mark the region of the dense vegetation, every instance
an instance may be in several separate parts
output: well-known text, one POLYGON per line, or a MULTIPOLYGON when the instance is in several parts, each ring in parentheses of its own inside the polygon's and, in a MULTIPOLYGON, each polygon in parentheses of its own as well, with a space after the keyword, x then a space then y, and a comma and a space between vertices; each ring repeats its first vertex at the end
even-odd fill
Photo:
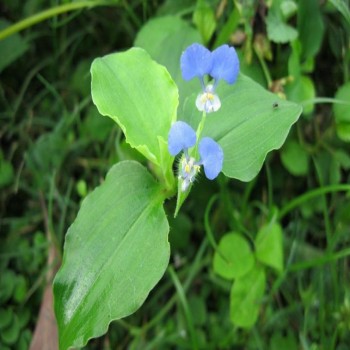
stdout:
MULTIPOLYGON (((286 99, 303 107, 303 113, 291 129, 282 148, 268 153, 259 174, 247 183, 222 174, 213 182, 200 175, 175 219, 176 198, 167 199, 164 205, 170 227, 169 239, 171 249, 170 266, 141 308, 131 316, 112 322, 106 334, 87 343, 86 349, 300 349, 347 350, 350 343, 350 309, 349 264, 350 246, 350 13, 348 0, 233 0, 175 0, 89 1, 7 0, 1 3, 0 34, 0 141, 0 349, 27 349, 34 339, 44 349, 49 349, 49 341, 57 345, 55 323, 40 323, 39 306, 52 310, 51 282, 61 262, 66 231, 74 221, 84 198, 103 182, 107 172, 117 162, 133 159, 151 169, 149 162, 126 142, 122 129, 111 119, 101 116, 92 101, 90 67, 96 57, 138 46, 148 51, 152 58, 167 68, 180 89, 180 107, 186 109, 186 95, 193 86, 182 81, 179 60, 181 52, 192 42, 200 42, 212 49, 226 43, 235 47, 239 55, 241 72, 275 94, 277 102, 268 104, 272 114, 286 99), (267 283, 256 287, 236 281, 236 274, 225 276, 225 268, 217 262, 221 255, 243 269, 249 262, 236 259, 246 247, 263 268, 267 283), (239 283, 243 292, 232 295, 232 286, 239 283), (31 18, 21 27, 9 27, 25 18, 31 18), (268 240, 261 244, 265 231, 272 232, 268 240), (41 13, 37 21, 30 16, 41 13), (225 242, 228 233, 235 234, 225 242)), ((264 126, 256 125, 257 131, 264 126)))

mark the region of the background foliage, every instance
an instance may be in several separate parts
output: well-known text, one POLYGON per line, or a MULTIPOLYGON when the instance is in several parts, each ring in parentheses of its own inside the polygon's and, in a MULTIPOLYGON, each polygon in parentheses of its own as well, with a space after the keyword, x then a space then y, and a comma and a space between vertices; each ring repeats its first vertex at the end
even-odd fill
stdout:
MULTIPOLYGON (((85 348, 150 349, 161 348, 250 349, 347 349, 350 341, 349 263, 350 203, 349 199, 350 161, 350 107, 345 102, 350 102, 349 60, 350 14, 348 0, 206 1, 202 0, 134 1, 89 1, 87 5, 102 5, 63 13, 0 41, 0 99, 1 103, 0 204, 0 348, 27 349, 32 339, 47 279, 51 278, 60 259, 65 232, 76 217, 82 198, 103 182, 107 171, 119 160, 138 160, 147 167, 147 161, 127 145, 120 129, 109 118, 101 117, 91 101, 89 69, 93 59, 115 51, 123 51, 134 45, 145 48, 160 64, 165 64, 180 88, 180 105, 186 108, 185 97, 196 88, 194 83, 181 82, 178 62, 171 53, 174 46, 203 40, 211 49, 229 41, 238 48, 243 72, 277 95, 302 104, 304 111, 281 150, 270 153, 259 175, 247 183, 221 177, 214 183, 202 177, 196 184, 176 220, 172 218, 175 206, 174 200, 166 202, 165 208, 170 224, 171 266, 140 310, 130 317, 112 323, 106 335, 89 343, 85 348), (242 308, 241 323, 246 320, 244 314, 257 312, 248 296, 243 304, 244 282, 235 282, 236 276, 228 275, 215 247, 223 244, 228 239, 233 260, 247 246, 254 249, 255 258, 267 268, 257 266, 247 278, 257 282, 254 291, 261 302, 254 324, 244 329, 229 311, 229 301, 236 311, 242 308), (153 41, 148 40, 152 25, 174 30, 157 31, 153 41), (283 241, 284 255, 274 254, 274 243, 283 241), (274 233, 271 242, 263 240, 266 227, 274 233)), ((4 1, 1 5, 1 28, 56 5, 71 6, 69 1, 4 1)), ((240 260, 250 264, 249 257, 243 255, 240 260)))

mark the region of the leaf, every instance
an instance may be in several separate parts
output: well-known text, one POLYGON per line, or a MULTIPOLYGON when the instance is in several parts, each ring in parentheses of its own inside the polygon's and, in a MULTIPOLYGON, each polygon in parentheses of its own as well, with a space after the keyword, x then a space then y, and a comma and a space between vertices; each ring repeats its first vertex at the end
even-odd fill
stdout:
POLYGON ((230 280, 236 278, 240 277, 247 273, 254 265, 254 256, 250 247, 246 239, 242 237, 239 233, 229 233, 222 237, 219 243, 218 250, 214 252, 213 267, 215 272, 222 277, 230 280))
POLYGON ((215 30, 216 26, 216 21, 214 12, 210 5, 204 0, 199 0, 201 1, 197 1, 197 5, 195 10, 193 14, 193 21, 196 26, 201 34, 204 43, 207 44, 210 40, 215 30))
POLYGON ((187 46, 195 42, 202 43, 200 33, 192 27, 186 22, 177 17, 170 16, 166 16, 150 20, 144 25, 138 34, 135 41, 135 45, 144 48, 151 56, 155 60, 166 67, 177 85, 178 86, 180 99, 179 106, 181 107, 185 99, 195 91, 199 92, 200 88, 199 80, 195 79, 189 82, 183 81, 180 65, 180 56, 187 46))
MULTIPOLYGON (((314 99, 316 95, 316 92, 313 80, 306 76, 301 75, 301 76, 295 78, 295 79, 292 83, 285 86, 285 91, 289 100, 300 103, 303 102, 314 99)), ((303 111, 304 114, 311 114, 314 109, 314 104, 310 104, 306 105, 303 111)))
POLYGON ((175 120, 178 103, 178 90, 166 69, 152 60, 144 50, 139 48, 133 48, 125 52, 112 54, 94 60, 91 67, 92 81, 92 98, 100 113, 113 119, 122 129, 129 144, 140 152, 148 159, 170 173, 173 159, 165 146, 171 124, 175 120))
POLYGON ((283 147, 281 153, 281 158, 282 162, 285 167, 292 175, 297 176, 305 176, 308 172, 308 164, 309 158, 308 154, 305 150, 300 144, 295 141, 288 141, 283 147))
POLYGON ((276 223, 272 224, 269 224, 261 228, 258 233, 255 242, 256 256, 259 261, 275 269, 281 273, 283 270, 283 244, 282 240, 283 238, 282 229, 280 225, 276 223))
POLYGON ((280 9, 276 5, 271 8, 266 19, 267 30, 268 38, 272 41, 276 43, 287 43, 294 40, 298 37, 298 33, 296 29, 285 23, 280 9))
POLYGON ((341 86, 337 91, 335 97, 340 102, 333 105, 333 109, 336 123, 337 131, 339 138, 346 142, 350 142, 350 102, 349 104, 350 98, 350 82, 348 82, 341 86))
POLYGON ((298 20, 298 25, 299 39, 301 43, 302 49, 302 54, 304 58, 315 56, 320 50, 324 34, 324 25, 320 8, 320 4, 319 0, 310 0, 306 1, 299 1, 298 20))
MULTIPOLYGON (((18 33, 16 33, 10 37, 2 40, 0 40, 0 53, 1 51, 0 60, 0 72, 2 71, 20 57, 27 51, 29 47, 27 41, 22 38, 18 33)), ((0 23, 0 31, 8 27, 11 23, 1 18, 0 23)))
MULTIPOLYGON (((218 87, 217 92, 221 100, 222 106, 218 111, 207 116, 202 135, 211 137, 223 147, 224 157, 223 172, 226 176, 244 181, 249 181, 255 177, 261 168, 267 154, 271 150, 280 148, 284 142, 291 126, 297 121, 302 111, 301 106, 281 99, 275 95, 265 90, 261 86, 242 74, 240 74, 236 83, 232 86, 221 82, 218 87)), ((195 95, 186 101, 183 115, 186 122, 196 129, 202 114, 195 107, 195 95)))
POLYGON ((350 26, 350 10, 348 4, 343 0, 329 0, 329 1, 343 16, 350 26))
POLYGON ((75 221, 67 232, 62 265, 54 280, 55 312, 59 330, 60 349, 84 346, 89 339, 106 333, 110 321, 122 318, 135 312, 143 303, 151 290, 161 278, 169 262, 168 223, 162 205, 164 197, 159 185, 142 165, 133 161, 125 161, 113 166, 107 175, 105 182, 86 197, 75 221))
POLYGON ((263 298, 266 283, 265 270, 260 266, 257 265, 243 276, 234 281, 230 297, 230 316, 234 325, 244 328, 249 328, 253 326, 257 319, 260 307, 262 296, 263 298))

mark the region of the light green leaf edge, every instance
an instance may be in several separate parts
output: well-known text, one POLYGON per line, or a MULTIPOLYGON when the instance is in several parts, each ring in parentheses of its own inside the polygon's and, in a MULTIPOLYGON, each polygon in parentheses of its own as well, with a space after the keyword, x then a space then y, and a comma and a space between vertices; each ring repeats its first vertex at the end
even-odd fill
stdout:
POLYGON ((130 315, 142 305, 150 292, 163 275, 168 264, 170 253, 168 238, 169 226, 162 205, 164 196, 159 185, 143 166, 133 161, 123 161, 112 167, 108 173, 104 182, 85 198, 76 219, 69 229, 66 236, 62 266, 56 275, 53 286, 54 292, 54 306, 59 332, 60 350, 72 347, 82 347, 92 338, 100 336, 106 332, 111 321, 130 315), (104 276, 104 282, 100 288, 95 283, 104 276), (137 283, 142 290, 137 294, 137 283), (131 248, 118 251, 118 247, 131 248), (133 265, 136 273, 131 273, 133 265), (150 227, 146 232, 147 223, 150 227), (115 231, 119 236, 113 235, 115 231), (74 319, 78 314, 78 320, 74 319))

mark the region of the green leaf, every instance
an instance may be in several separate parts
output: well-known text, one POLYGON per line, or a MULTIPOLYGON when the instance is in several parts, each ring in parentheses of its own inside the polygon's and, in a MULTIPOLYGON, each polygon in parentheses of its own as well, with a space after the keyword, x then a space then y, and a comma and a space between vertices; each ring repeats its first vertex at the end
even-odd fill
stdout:
POLYGON ((236 278, 240 277, 246 274, 254 265, 254 256, 247 240, 238 233, 230 233, 223 236, 220 241, 218 247, 218 251, 215 251, 213 262, 213 267, 215 272, 222 277, 230 280, 236 278))
POLYGON ((199 32, 192 27, 185 21, 182 20, 178 17, 167 16, 150 20, 142 28, 138 34, 135 41, 135 45, 144 48, 151 56, 155 60, 166 67, 174 80, 179 89, 180 101, 179 106, 181 107, 185 99, 195 91, 200 91, 200 85, 197 79, 187 82, 183 80, 180 65, 180 56, 187 46, 195 42, 202 42, 199 32))
MULTIPOLYGON (((27 42, 17 33, 8 38, 0 40, 0 53, 1 51, 0 60, 0 72, 4 70, 8 66, 21 56, 27 51, 29 47, 27 42)), ((0 31, 12 24, 5 20, 1 19, 0 22, 0 31)))
POLYGON ((341 86, 337 91, 335 97, 340 103, 333 104, 333 109, 336 123, 337 131, 339 138, 346 142, 350 142, 350 102, 349 104, 350 98, 350 82, 348 82, 341 86))
POLYGON ((127 161, 116 164, 108 173, 105 182, 85 198, 75 221, 67 232, 64 250, 63 263, 54 280, 55 311, 59 332, 60 349, 84 346, 89 339, 104 334, 112 320, 119 319, 135 312, 143 303, 151 290, 163 275, 169 261, 168 224, 162 205, 164 197, 158 184, 144 167, 133 161, 127 161))
POLYGON ((235 6, 229 16, 226 22, 220 30, 220 31, 217 35, 215 42, 213 46, 215 48, 228 42, 231 35, 234 32, 238 25, 241 18, 241 15, 239 9, 235 6))
POLYGON ((298 33, 296 29, 285 23, 280 5, 280 1, 275 1, 269 11, 266 20, 268 38, 272 41, 276 43, 286 43, 294 40, 298 37, 298 33))
MULTIPOLYGON (((241 73, 236 83, 232 86, 221 82, 216 90, 221 100, 222 106, 218 111, 207 115, 202 135, 211 137, 219 143, 223 149, 224 157, 223 172, 226 176, 244 181, 249 181, 255 177, 261 168, 267 153, 282 146, 291 127, 298 119, 302 110, 301 106, 281 99, 268 91, 241 73)), ((184 118, 192 127, 196 128, 201 118, 201 114, 195 107, 195 95, 187 100, 184 110, 184 118)))
POLYGON ((324 32, 324 25, 320 8, 320 4, 319 0, 308 0, 306 1, 299 1, 298 20, 298 25, 299 39, 301 43, 302 47, 302 54, 304 58, 315 56, 319 51, 322 43, 324 32))
POLYGON ((282 162, 285 167, 292 175, 297 176, 305 176, 308 172, 308 164, 309 158, 308 154, 305 150, 300 144, 295 141, 288 141, 283 147, 281 153, 281 158, 282 162))
POLYGON ((261 266, 257 265, 245 275, 234 281, 230 297, 230 316, 234 325, 244 328, 249 328, 253 326, 257 319, 260 307, 261 300, 264 294, 266 282, 265 271, 261 266))
POLYGON ((204 0, 198 0, 196 8, 193 14, 193 21, 196 26, 201 34, 204 43, 207 44, 211 38, 215 30, 216 26, 216 21, 214 12, 210 5, 204 0))
POLYGON ((173 160, 165 146, 171 123, 176 120, 176 114, 178 103, 178 91, 174 82, 166 69, 151 59, 147 52, 139 48, 133 48, 125 52, 112 54, 95 59, 91 67, 92 81, 92 98, 100 113, 113 119, 122 129, 129 144, 140 152, 148 159, 160 167, 166 173, 165 177, 173 181, 173 176, 171 167, 173 160))
MULTIPOLYGON (((295 79, 292 83, 285 86, 285 91, 289 100, 300 103, 305 101, 314 99, 316 95, 315 87, 313 81, 309 77, 305 76, 300 76, 295 79)), ((311 114, 314 108, 314 104, 309 104, 304 107, 303 114, 311 114)))
POLYGON ((13 167, 11 163, 6 161, 7 160, 2 159, 2 158, 0 153, 0 188, 6 187, 7 186, 11 184, 14 178, 14 171, 13 167))
POLYGON ((259 261, 275 269, 279 272, 283 272, 283 238, 282 229, 280 225, 276 223, 272 223, 274 224, 269 224, 261 228, 258 233, 255 242, 256 256, 259 261))
POLYGON ((348 4, 343 0, 329 0, 329 1, 343 16, 350 26, 350 10, 348 4))

